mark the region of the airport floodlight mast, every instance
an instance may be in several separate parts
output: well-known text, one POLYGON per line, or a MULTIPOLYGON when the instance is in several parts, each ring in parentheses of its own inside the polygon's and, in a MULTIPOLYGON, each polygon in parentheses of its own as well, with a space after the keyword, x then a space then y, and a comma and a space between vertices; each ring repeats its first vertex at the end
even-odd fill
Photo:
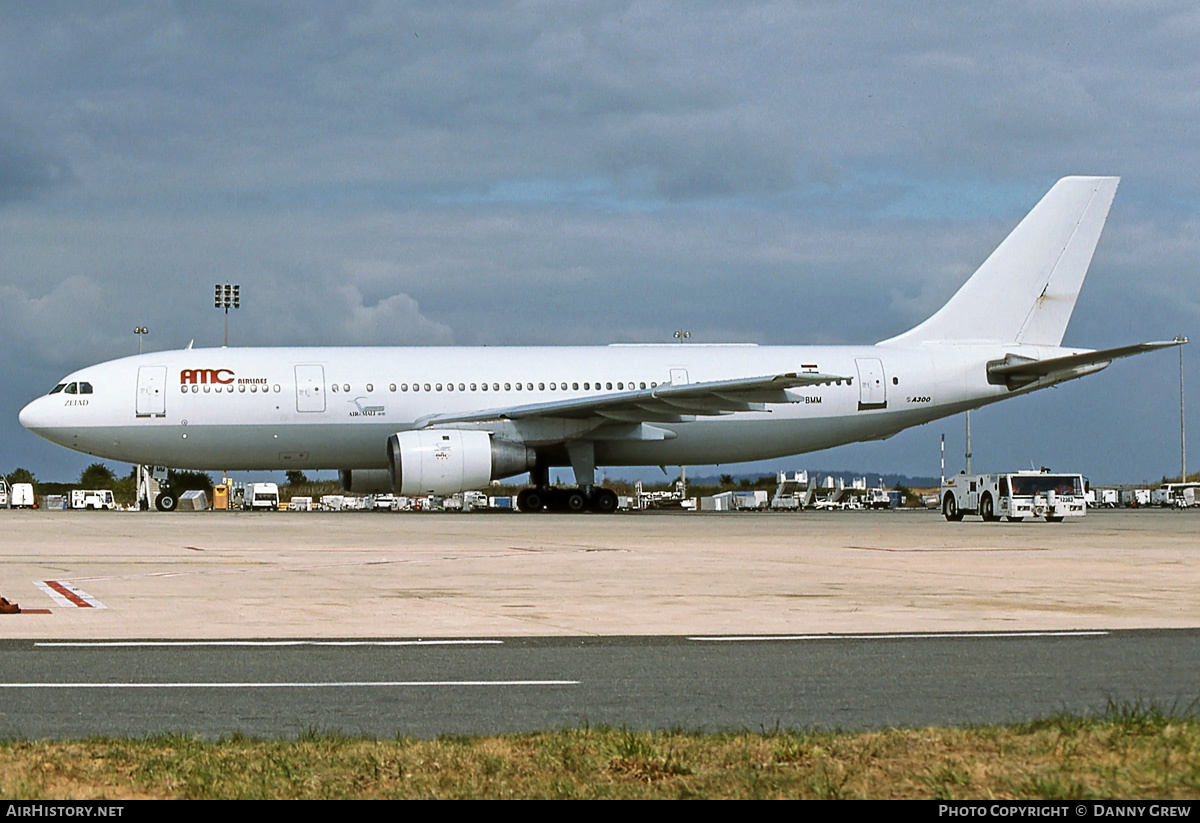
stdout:
POLYGON ((215 285, 214 306, 219 309, 224 309, 225 318, 224 339, 224 347, 228 347, 229 313, 230 308, 236 309, 240 307, 240 285, 227 283, 215 285))
POLYGON ((148 328, 143 326, 139 326, 134 329, 134 334, 138 336, 139 354, 140 356, 143 352, 143 339, 144 335, 148 334, 148 328))
MULTIPOLYGON (((1185 410, 1184 397, 1184 380, 1182 350, 1182 345, 1179 345, 1180 402, 1180 428, 1181 450, 1181 483, 1187 483, 1186 460, 1185 419, 1184 414, 1185 410)), ((1182 335, 1178 335, 1174 338, 1177 343, 1184 344, 1188 343, 1188 338, 1182 335)))

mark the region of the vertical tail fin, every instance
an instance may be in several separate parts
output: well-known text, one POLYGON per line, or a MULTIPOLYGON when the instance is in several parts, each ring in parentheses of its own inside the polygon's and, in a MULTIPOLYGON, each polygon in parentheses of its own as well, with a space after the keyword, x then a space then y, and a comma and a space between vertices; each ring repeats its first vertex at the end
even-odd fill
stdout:
POLYGON ((902 334, 881 342, 885 345, 912 345, 926 342, 979 340, 1047 346, 1060 345, 1119 183, 1118 177, 1068 177, 1060 179, 949 301, 925 322, 902 334))

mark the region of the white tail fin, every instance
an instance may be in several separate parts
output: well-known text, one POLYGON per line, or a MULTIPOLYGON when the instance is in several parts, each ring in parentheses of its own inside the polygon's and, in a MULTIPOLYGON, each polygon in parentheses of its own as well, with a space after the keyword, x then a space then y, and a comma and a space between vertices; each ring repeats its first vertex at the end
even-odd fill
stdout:
POLYGON ((989 341, 1050 346, 1060 345, 1119 183, 1117 177, 1069 177, 1061 178, 960 289, 939 311, 915 328, 880 343, 884 345, 911 345, 935 341, 989 341))

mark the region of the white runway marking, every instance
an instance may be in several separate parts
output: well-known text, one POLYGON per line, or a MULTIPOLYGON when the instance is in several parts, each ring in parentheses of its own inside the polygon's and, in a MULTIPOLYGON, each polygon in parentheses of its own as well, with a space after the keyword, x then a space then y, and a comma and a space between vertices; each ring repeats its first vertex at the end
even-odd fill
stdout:
POLYGON ((58 605, 65 608, 87 608, 106 609, 105 605, 68 581, 46 580, 48 581, 34 581, 35 586, 45 593, 58 605))
POLYGON ((755 636, 691 636, 688 640, 700 642, 744 642, 767 641, 859 640, 916 639, 974 639, 1003 638, 1070 637, 1084 637, 1107 636, 1111 632, 1102 630, 1069 630, 1063 631, 966 632, 948 633, 892 633, 870 634, 826 634, 755 636))
POLYGON ((236 640, 220 641, 212 640, 190 641, 90 641, 36 642, 34 647, 68 647, 72 648, 89 647, 286 647, 309 646, 347 647, 358 646, 444 646, 467 645, 503 645, 501 640, 450 639, 446 640, 348 640, 344 641, 300 640, 236 640))
POLYGON ((582 681, 574 680, 507 680, 503 681, 355 681, 333 682, 204 682, 158 683, 56 683, 49 682, 35 683, 0 683, 0 689, 243 689, 306 688, 367 688, 390 687, 424 687, 553 686, 577 685, 582 681))

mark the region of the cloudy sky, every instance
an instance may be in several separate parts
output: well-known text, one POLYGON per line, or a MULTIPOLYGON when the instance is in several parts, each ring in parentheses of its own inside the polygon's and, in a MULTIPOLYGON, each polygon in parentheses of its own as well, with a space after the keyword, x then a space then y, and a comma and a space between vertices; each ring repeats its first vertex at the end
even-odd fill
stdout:
MULTIPOLYGON (((1123 181, 1065 343, 1098 348, 1186 333, 1200 341, 1200 11, 1194 3, 513 3, 47 3, 0 4, 0 379, 0 472, 28 466, 41 479, 73 479, 89 460, 24 433, 16 421, 20 407, 76 367, 137 352, 134 325, 147 325, 150 348, 221 345, 222 318, 210 302, 213 282, 241 283, 245 306, 231 318, 233 344, 594 344, 669 340, 677 327, 703 342, 872 343, 912 326, 941 305, 1058 177, 1073 173, 1121 175, 1123 181)), ((975 467, 1000 469, 1047 463, 1107 482, 1153 480, 1179 471, 1178 359, 1169 351, 1117 363, 1099 375, 977 412, 973 417, 975 467)), ((937 475, 937 437, 945 431, 954 469, 962 450, 961 416, 867 444, 780 462, 780 468, 838 467, 937 475)), ((1200 402, 1200 348, 1185 351, 1185 377, 1200 402)))

